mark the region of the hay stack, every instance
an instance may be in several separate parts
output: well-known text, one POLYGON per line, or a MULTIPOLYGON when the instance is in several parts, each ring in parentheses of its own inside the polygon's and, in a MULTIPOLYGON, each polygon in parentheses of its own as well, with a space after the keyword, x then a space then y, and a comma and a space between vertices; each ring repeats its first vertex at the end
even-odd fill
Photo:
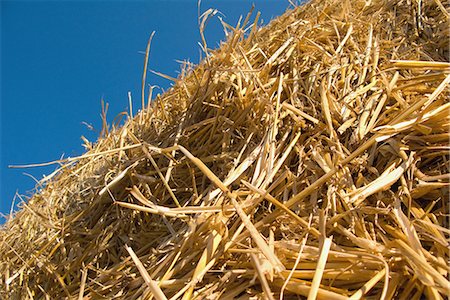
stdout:
POLYGON ((114 128, 80 157, 62 161, 58 172, 47 178, 46 186, 32 197, 1 230, 1 294, 3 298, 77 299, 238 299, 273 298, 298 299, 298 295, 312 299, 380 299, 442 299, 449 291, 448 201, 449 171, 449 89, 450 76, 447 2, 384 0, 363 1, 316 0, 288 12, 260 30, 251 21, 230 29, 227 41, 198 66, 183 73, 172 89, 148 104, 147 108, 120 128, 114 128))

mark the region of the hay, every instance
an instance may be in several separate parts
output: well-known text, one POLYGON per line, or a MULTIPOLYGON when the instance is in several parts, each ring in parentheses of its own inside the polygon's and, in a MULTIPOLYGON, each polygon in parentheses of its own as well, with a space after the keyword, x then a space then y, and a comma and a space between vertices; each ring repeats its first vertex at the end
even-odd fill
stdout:
POLYGON ((235 28, 225 25, 229 39, 215 52, 204 48, 208 56, 198 67, 185 69, 171 90, 145 105, 146 94, 142 93, 142 111, 122 127, 104 128, 104 136, 94 145, 86 143, 88 151, 82 156, 58 162, 62 167, 41 182, 46 185, 28 201, 4 226, 0 233, 0 278, 2 298, 73 299, 235 299, 264 298, 371 299, 442 299, 449 291, 449 201, 449 87, 450 83, 448 1, 362 1, 314 0, 304 6, 288 11, 264 28, 259 28, 247 18, 235 28))

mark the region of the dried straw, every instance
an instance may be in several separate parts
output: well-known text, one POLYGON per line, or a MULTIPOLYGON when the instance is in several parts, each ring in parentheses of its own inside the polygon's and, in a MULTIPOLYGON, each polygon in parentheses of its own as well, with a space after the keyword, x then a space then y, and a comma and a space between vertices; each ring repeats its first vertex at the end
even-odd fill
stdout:
MULTIPOLYGON (((430 0, 421 1, 381 0, 363 1, 314 0, 289 11, 263 28, 257 28, 259 13, 251 24, 251 14, 234 28, 224 23, 228 38, 217 51, 208 49, 204 37, 201 43, 207 58, 196 67, 187 65, 171 89, 150 102, 153 90, 146 91, 148 44, 142 85, 141 112, 121 127, 104 128, 102 137, 93 145, 86 143, 88 151, 80 157, 56 161, 61 167, 42 181, 43 188, 31 197, 0 230, 0 296, 5 299, 152 299, 294 299, 298 297, 312 299, 441 299, 449 293, 449 191, 450 107, 448 86, 450 82, 448 1, 430 0)), ((208 9, 199 22, 201 30, 216 11, 208 9)))

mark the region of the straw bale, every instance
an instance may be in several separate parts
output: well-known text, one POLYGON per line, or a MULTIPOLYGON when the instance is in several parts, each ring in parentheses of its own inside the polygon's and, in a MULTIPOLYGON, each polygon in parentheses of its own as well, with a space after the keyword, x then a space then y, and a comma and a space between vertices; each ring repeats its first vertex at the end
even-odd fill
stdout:
MULTIPOLYGON (((41 182, 42 186, 0 230, 0 296, 4 299, 297 299, 441 299, 449 293, 449 144, 450 107, 448 86, 450 82, 448 1, 432 0, 413 1, 405 0, 313 0, 297 8, 291 9, 262 29, 257 26, 258 18, 248 17, 234 28, 224 24, 228 32, 227 40, 216 50, 208 49, 204 38, 203 45, 206 57, 197 67, 187 66, 170 90, 147 103, 148 91, 142 94, 142 110, 120 127, 104 127, 103 135, 94 145, 86 143, 87 152, 81 156, 56 162, 61 167, 41 182)), ((202 17, 201 24, 215 12, 207 11, 202 17)))

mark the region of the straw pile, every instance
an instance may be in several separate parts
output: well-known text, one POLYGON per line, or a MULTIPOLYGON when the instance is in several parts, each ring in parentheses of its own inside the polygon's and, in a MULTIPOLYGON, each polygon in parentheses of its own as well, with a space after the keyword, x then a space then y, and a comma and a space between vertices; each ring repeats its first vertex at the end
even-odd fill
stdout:
MULTIPOLYGON (((108 129, 95 145, 85 143, 88 150, 83 156, 61 161, 59 170, 42 181, 43 186, 1 230, 0 271, 2 299, 153 299, 296 299, 304 297, 310 299, 441 299, 449 293, 449 123, 449 84, 450 80, 448 2, 432 1, 375 0, 367 1, 316 0, 287 12, 264 28, 257 28, 258 17, 248 17, 234 28, 224 24, 228 32, 227 41, 216 51, 206 50, 207 58, 195 68, 186 68, 169 91, 148 102, 137 116, 129 118, 124 126, 108 129)), ((208 10, 202 21, 211 16, 208 10)))

